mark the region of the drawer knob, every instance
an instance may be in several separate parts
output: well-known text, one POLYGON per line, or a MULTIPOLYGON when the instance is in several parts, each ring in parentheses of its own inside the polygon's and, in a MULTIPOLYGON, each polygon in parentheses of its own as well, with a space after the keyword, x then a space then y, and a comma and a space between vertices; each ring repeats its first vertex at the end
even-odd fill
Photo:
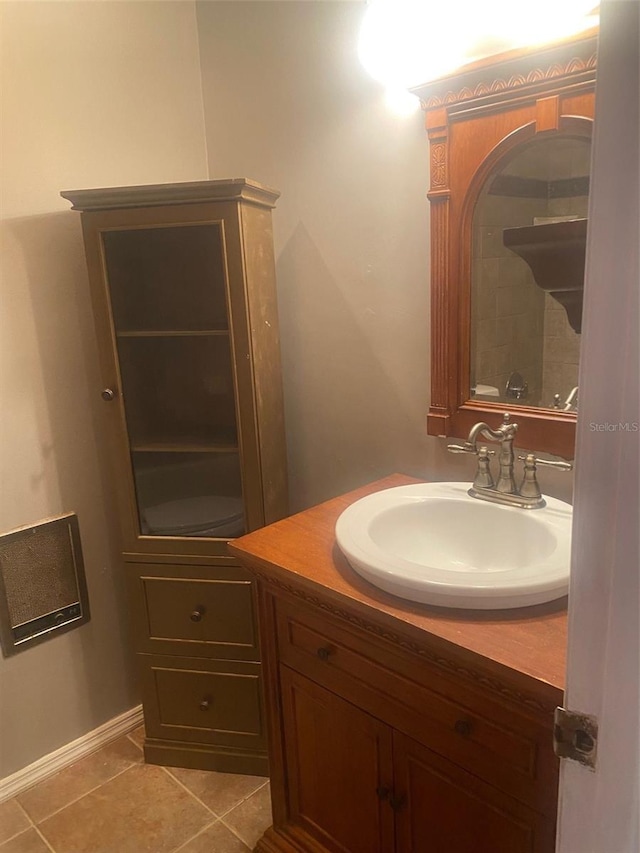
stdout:
POLYGON ((317 649, 317 655, 320 660, 325 661, 329 659, 331 652, 330 648, 325 647, 321 647, 317 649))
POLYGON ((376 790, 376 794, 380 800, 384 801, 389 799, 391 793, 390 789, 384 786, 379 786, 376 790))
POLYGON ((116 395, 115 391, 109 388, 105 388, 101 393, 102 399, 106 402, 111 402, 115 399, 116 395))
POLYGON ((467 737, 471 735, 473 727, 471 722, 466 719, 460 719, 455 722, 454 729, 458 734, 464 737, 467 737))
POLYGON ((199 706, 200 710, 204 712, 209 710, 211 703, 210 699, 206 698, 205 698, 200 701, 199 706))
POLYGON ((191 612, 190 617, 191 621, 196 622, 200 622, 205 612, 205 608, 203 606, 199 606, 191 612))

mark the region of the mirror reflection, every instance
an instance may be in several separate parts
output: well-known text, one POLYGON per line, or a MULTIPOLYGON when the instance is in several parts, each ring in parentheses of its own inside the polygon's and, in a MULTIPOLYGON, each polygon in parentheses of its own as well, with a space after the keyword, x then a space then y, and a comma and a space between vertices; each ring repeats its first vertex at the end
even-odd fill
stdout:
POLYGON ((486 181, 474 210, 473 227, 471 300, 471 399, 574 411, 578 404, 578 374, 580 335, 574 330, 560 301, 537 283, 527 262, 504 244, 504 230, 523 226, 537 226, 586 218, 589 186, 590 143, 589 139, 556 135, 551 138, 533 141, 517 148, 486 181))

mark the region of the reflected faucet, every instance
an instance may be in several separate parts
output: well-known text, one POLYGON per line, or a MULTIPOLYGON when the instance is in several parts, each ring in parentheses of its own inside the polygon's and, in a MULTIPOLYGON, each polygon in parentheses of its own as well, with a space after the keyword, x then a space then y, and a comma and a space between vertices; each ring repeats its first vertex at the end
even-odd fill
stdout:
POLYGON ((513 398, 522 399, 528 396, 528 384, 519 372, 515 371, 510 374, 505 389, 505 396, 513 398))
POLYGON ((571 391, 564 402, 564 404, 561 403, 561 396, 559 393, 554 395, 554 409, 560 409, 562 404, 562 410, 566 412, 569 411, 577 411, 578 391, 578 386, 575 386, 571 391))
POLYGON ((564 411, 569 411, 575 408, 577 409, 578 387, 579 386, 575 386, 570 393, 565 401, 564 406, 564 411))

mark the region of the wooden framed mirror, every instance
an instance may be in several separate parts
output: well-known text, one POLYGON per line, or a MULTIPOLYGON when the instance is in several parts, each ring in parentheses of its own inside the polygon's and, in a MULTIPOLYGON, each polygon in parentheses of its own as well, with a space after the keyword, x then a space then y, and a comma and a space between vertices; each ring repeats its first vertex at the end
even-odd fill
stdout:
POLYGON ((578 364, 591 137, 594 116, 597 31, 591 30, 576 37, 532 50, 511 51, 473 64, 413 90, 421 99, 430 148, 431 260, 431 401, 427 425, 429 435, 465 437, 473 424, 484 419, 497 426, 505 409, 519 422, 518 445, 569 458, 574 457, 578 364))

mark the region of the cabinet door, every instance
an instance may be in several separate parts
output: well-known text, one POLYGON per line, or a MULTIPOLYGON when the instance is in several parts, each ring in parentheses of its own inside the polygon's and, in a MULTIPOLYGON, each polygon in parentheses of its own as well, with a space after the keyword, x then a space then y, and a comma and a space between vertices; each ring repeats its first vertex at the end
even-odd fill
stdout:
POLYGON ((236 411, 236 399, 232 363, 223 230, 220 222, 176 224, 160 224, 104 230, 101 235, 107 288, 110 303, 135 498, 136 521, 140 535, 148 537, 228 538, 242 534, 245 529, 236 411))
POLYGON ((394 731, 393 740, 395 772, 396 822, 397 853, 553 853, 555 847, 554 822, 530 809, 409 738, 394 731))
POLYGON ((387 726, 308 680, 285 667, 281 667, 283 725, 286 759, 286 784, 288 791, 288 822, 299 826, 332 853, 392 853, 394 847, 393 830, 393 812, 389 804, 392 772, 392 733, 387 726))

